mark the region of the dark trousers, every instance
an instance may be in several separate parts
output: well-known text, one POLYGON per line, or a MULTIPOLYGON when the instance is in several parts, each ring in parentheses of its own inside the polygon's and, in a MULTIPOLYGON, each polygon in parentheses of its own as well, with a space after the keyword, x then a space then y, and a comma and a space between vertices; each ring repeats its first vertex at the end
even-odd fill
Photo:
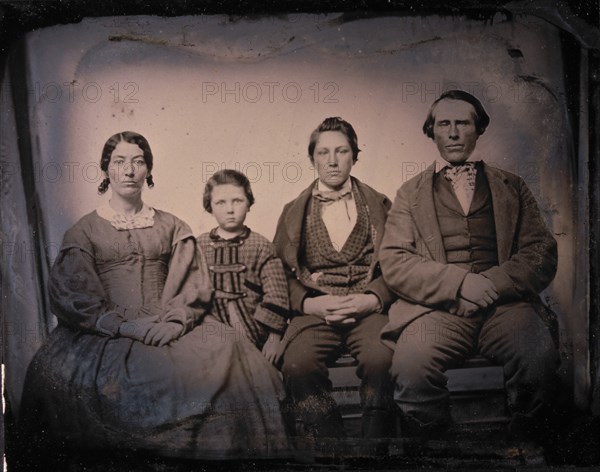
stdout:
POLYGON ((373 314, 362 319, 355 326, 331 326, 313 316, 307 315, 293 319, 287 333, 295 333, 284 351, 281 368, 288 396, 289 411, 294 420, 302 422, 304 430, 321 437, 341 437, 345 435, 339 411, 330 393, 332 388, 327 365, 336 360, 339 354, 348 350, 358 361, 357 374, 361 380, 360 395, 363 412, 362 432, 364 437, 383 437, 392 435, 395 423, 393 395, 393 386, 389 373, 393 352, 380 342, 380 331, 387 322, 387 315, 373 314), (308 316, 314 320, 314 324, 299 331, 294 328, 294 323, 306 323, 308 316))
POLYGON ((459 317, 443 311, 435 311, 418 318, 406 327, 397 342, 391 371, 395 386, 394 398, 403 415, 406 432, 424 433, 450 423, 449 393, 446 387, 447 378, 443 372, 458 365, 467 357, 478 352, 494 363, 504 367, 505 386, 513 423, 532 427, 546 419, 556 383, 556 372, 559 362, 559 355, 549 330, 532 305, 524 302, 517 302, 496 307, 469 318, 459 317))

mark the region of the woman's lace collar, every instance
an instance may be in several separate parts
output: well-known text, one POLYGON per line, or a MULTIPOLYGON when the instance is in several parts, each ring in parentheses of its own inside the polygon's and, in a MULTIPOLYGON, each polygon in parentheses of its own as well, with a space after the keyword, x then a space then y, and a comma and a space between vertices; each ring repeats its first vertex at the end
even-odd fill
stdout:
POLYGON ((154 223, 154 217, 155 213, 154 209, 144 204, 141 211, 131 216, 128 216, 117 212, 107 203, 96 210, 99 216, 109 221, 114 228, 118 230, 125 230, 138 229, 152 227, 154 223))

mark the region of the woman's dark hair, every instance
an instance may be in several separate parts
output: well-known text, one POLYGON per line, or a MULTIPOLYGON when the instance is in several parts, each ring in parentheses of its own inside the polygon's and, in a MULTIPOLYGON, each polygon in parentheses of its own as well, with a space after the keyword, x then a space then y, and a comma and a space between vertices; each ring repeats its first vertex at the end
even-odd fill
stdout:
POLYGON ((212 213, 211 201, 213 188, 219 185, 231 184, 243 188, 248 202, 248 207, 252 206, 255 200, 251 188, 249 180, 244 174, 238 171, 230 169, 225 169, 218 171, 209 178, 205 186, 203 197, 203 205, 207 212, 212 213))
POLYGON ((449 90, 441 95, 438 99, 434 101, 430 108, 429 112, 422 128, 424 133, 430 138, 434 139, 433 128, 435 120, 433 115, 435 107, 440 101, 445 99, 452 100, 460 100, 469 103, 474 107, 475 113, 474 120, 477 134, 482 136, 490 122, 490 118, 480 101, 474 96, 467 92, 460 90, 449 90))
POLYGON ((329 131, 335 131, 340 132, 346 136, 351 148, 353 156, 353 162, 357 162, 359 150, 357 142, 357 135, 351 124, 339 117, 329 117, 324 120, 311 134, 308 149, 308 153, 312 163, 314 160, 314 150, 318 139, 321 133, 329 131))
MULTIPOLYGON (((138 145, 143 152, 143 156, 149 174, 146 179, 148 187, 152 188, 154 185, 153 179, 150 173, 153 166, 153 156, 147 139, 142 135, 135 132, 125 131, 111 136, 106 142, 102 151, 100 165, 102 171, 107 173, 112 154, 116 146, 121 142, 125 142, 138 145)), ((101 194, 106 192, 110 182, 107 176, 100 184, 97 191, 101 194)))

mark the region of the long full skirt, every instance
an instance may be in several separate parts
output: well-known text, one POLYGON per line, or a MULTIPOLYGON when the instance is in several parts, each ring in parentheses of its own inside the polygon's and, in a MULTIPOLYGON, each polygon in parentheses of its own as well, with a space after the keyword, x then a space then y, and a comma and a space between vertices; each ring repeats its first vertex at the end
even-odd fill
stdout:
POLYGON ((44 431, 52 441, 65 443, 70 447, 146 450, 159 455, 204 459, 270 458, 287 456, 290 450, 280 408, 284 392, 278 372, 255 346, 233 329, 209 318, 181 338, 164 347, 154 347, 126 338, 109 338, 74 331, 64 326, 57 327, 35 357, 28 371, 23 398, 21 420, 26 427, 44 431))

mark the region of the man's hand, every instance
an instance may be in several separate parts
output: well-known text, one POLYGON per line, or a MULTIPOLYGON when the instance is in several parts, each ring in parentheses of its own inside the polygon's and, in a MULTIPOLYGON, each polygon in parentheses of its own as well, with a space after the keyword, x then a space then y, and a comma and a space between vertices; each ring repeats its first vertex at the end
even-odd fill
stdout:
POLYGON ((340 301, 343 297, 332 295, 322 295, 317 297, 307 298, 304 300, 302 308, 304 314, 316 316, 320 318, 325 319, 331 312, 339 307, 340 301))
POLYGON ((160 347, 165 345, 178 338, 183 334, 184 328, 180 323, 172 322, 161 322, 153 324, 144 338, 144 344, 157 346, 160 347))
POLYGON ((485 308, 495 302, 498 298, 498 294, 495 286, 492 281, 482 275, 469 273, 464 279, 459 292, 460 297, 477 305, 481 308, 485 308))
POLYGON ((356 320, 360 319, 376 311, 380 308, 380 303, 378 297, 370 293, 368 294, 354 294, 340 297, 340 302, 337 308, 333 310, 326 320, 340 316, 350 316, 356 320))
POLYGON ((277 360, 277 354, 281 338, 281 334, 274 332, 270 332, 266 342, 263 346, 262 351, 263 354, 268 361, 274 364, 277 360))
POLYGON ((378 298, 373 294, 355 294, 351 295, 343 296, 326 295, 305 299, 303 309, 305 314, 311 314, 319 317, 325 320, 327 324, 333 325, 348 324, 354 323, 359 319, 378 310, 380 303, 378 298))
POLYGON ((456 302, 455 301, 448 311, 452 314, 461 317, 469 317, 481 309, 479 306, 469 301, 462 298, 459 298, 456 302))

